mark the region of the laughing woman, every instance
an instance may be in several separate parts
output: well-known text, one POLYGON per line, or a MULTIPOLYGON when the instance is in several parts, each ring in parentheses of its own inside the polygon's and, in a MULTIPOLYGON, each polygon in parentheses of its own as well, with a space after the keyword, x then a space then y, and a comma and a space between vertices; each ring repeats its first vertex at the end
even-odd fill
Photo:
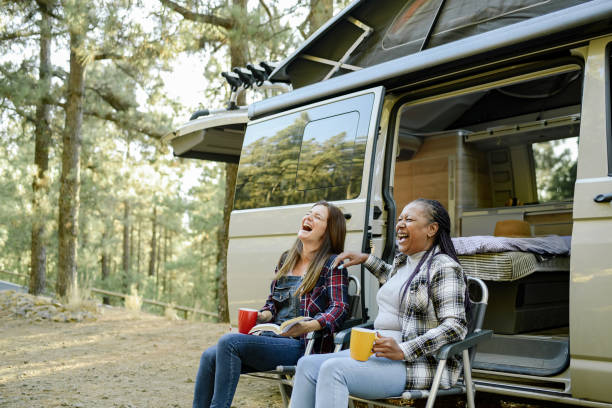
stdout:
POLYGON ((279 365, 295 365, 305 350, 304 337, 309 332, 323 329, 323 338, 313 347, 316 352, 329 352, 333 345, 333 334, 347 316, 348 304, 348 280, 346 269, 331 267, 336 255, 343 251, 346 231, 345 219, 340 209, 330 203, 321 200, 313 206, 302 219, 295 243, 279 263, 269 296, 264 306, 258 314, 258 322, 273 322, 279 324, 286 320, 299 316, 308 316, 314 319, 297 324, 282 335, 257 336, 241 334, 227 334, 221 337, 216 345, 204 351, 196 378, 193 407, 230 407, 236 388, 241 373, 272 370, 279 365))
MULTIPOLYGON (((374 356, 363 362, 351 359, 348 350, 332 354, 303 357, 298 363, 291 403, 291 408, 339 408, 347 406, 349 394, 368 399, 378 399, 401 395, 404 389, 424 389, 430 387, 437 364, 434 353, 444 345, 464 338, 467 331, 465 309, 466 280, 450 237, 450 217, 439 201, 419 199, 406 205, 396 223, 397 253, 393 265, 389 265, 372 255, 348 252, 339 255, 335 262, 347 261, 346 266, 362 263, 383 284, 376 297, 379 311, 373 326, 380 334, 373 347, 374 356)), ((448 360, 441 382, 442 388, 447 388, 456 382, 461 368, 460 361, 453 358, 448 360)))

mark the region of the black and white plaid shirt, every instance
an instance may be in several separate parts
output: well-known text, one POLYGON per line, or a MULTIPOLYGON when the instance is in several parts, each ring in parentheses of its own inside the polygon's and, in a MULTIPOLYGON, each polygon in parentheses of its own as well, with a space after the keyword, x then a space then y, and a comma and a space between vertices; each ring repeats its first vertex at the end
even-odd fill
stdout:
MULTIPOLYGON (((447 255, 435 253, 440 251, 436 247, 423 263, 419 272, 411 282, 407 295, 400 307, 399 315, 402 321, 402 343, 398 344, 403 351, 407 369, 407 389, 426 389, 430 387, 438 364, 435 354, 442 346, 463 339, 467 333, 467 327, 465 307, 466 280, 461 266, 447 255)), ((382 285, 406 263, 407 255, 400 253, 395 257, 393 265, 389 265, 371 254, 363 265, 378 278, 382 285)), ((441 382, 441 388, 448 388, 456 382, 461 370, 461 359, 449 358, 441 382)))

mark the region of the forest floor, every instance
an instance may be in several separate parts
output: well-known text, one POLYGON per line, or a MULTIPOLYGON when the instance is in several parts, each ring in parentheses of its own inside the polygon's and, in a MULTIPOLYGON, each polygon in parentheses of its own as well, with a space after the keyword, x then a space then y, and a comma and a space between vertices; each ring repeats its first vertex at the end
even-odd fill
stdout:
MULTIPOLYGON (((17 316, 0 306, 0 406, 5 408, 38 407, 124 407, 191 407, 195 376, 202 351, 215 343, 222 334, 228 331, 229 325, 178 320, 117 308, 103 308, 97 318, 78 322, 63 323, 46 320, 36 321, 17 316)), ((242 378, 239 383, 233 406, 242 407, 282 407, 277 385, 270 381, 242 378)))
MULTIPOLYGON (((38 407, 106 407, 121 408, 190 407, 191 403, 195 376, 202 351, 215 343, 221 335, 229 330, 229 325, 176 320, 120 308, 99 308, 96 317, 76 322, 56 322, 51 319, 30 319, 18 316, 0 300, 0 406, 5 408, 38 407)), ((270 381, 242 377, 232 407, 282 407, 277 384, 270 381)), ((485 400, 479 399, 478 406, 509 408, 530 408, 534 405, 502 401, 496 398, 485 400)), ((465 406, 453 402, 452 406, 465 406)))

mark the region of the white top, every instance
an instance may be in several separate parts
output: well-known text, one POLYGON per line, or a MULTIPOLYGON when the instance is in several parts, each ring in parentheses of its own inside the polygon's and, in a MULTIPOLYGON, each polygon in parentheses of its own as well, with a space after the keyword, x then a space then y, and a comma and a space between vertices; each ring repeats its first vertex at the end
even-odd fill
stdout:
POLYGON ((376 318, 374 322, 374 329, 378 331, 383 337, 392 337, 399 343, 403 342, 401 334, 402 328, 402 322, 399 314, 401 291, 402 287, 416 267, 421 258, 426 253, 423 251, 409 256, 408 255, 406 264, 397 270, 397 271, 379 290, 376 297, 379 310, 376 318))

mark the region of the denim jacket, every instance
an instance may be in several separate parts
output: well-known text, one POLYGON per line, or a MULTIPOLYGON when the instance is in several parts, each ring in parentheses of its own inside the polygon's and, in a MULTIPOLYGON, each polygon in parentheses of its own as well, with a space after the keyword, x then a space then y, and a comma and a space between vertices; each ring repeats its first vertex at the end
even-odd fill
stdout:
MULTIPOLYGON (((330 268, 336 255, 332 255, 326 262, 314 287, 310 292, 300 296, 300 315, 314 318, 320 323, 323 333, 323 338, 315 343, 313 351, 319 353, 329 352, 333 350, 333 334, 348 316, 348 277, 346 269, 330 268)), ((278 280, 272 280, 270 294, 261 311, 269 310, 272 314, 272 321, 276 320, 279 302, 278 280)))

